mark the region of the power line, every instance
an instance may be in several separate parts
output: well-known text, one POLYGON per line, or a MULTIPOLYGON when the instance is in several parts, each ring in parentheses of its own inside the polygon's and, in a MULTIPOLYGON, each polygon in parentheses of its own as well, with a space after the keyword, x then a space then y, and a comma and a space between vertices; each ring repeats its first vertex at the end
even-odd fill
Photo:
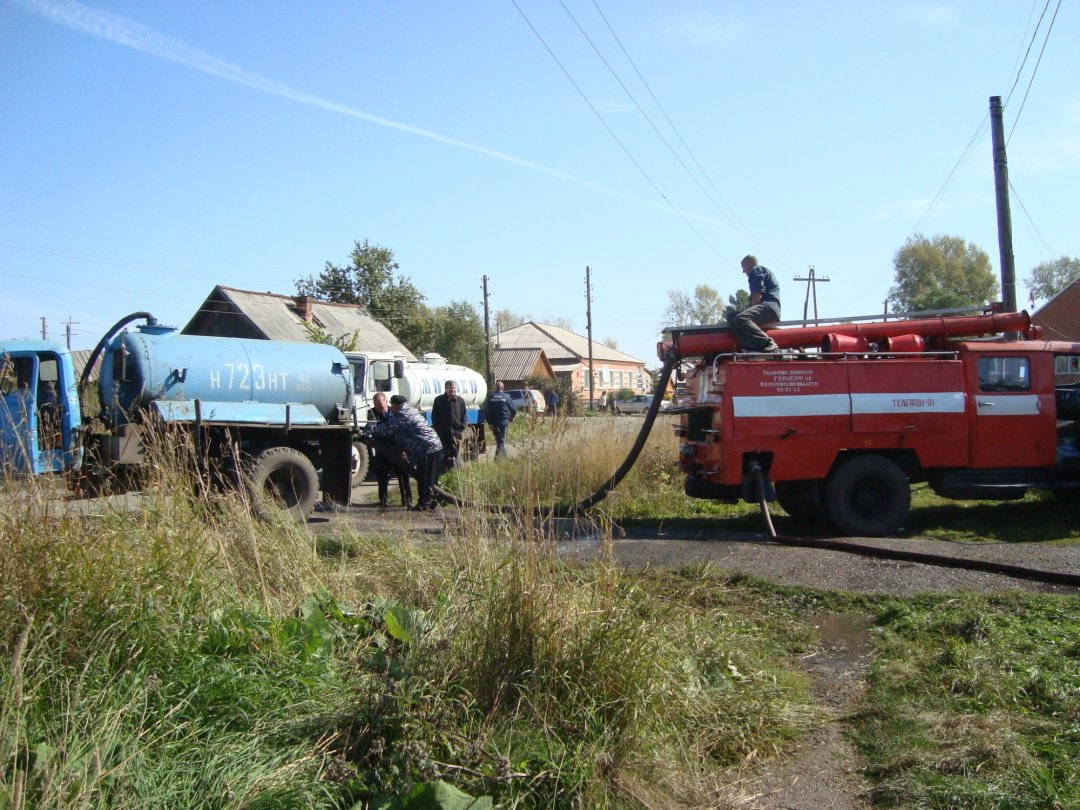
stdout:
MULTIPOLYGON (((1006 96, 1005 101, 1003 106, 1007 107, 1013 93, 1018 83, 1040 27, 1043 19, 1049 6, 1050 0, 1046 0, 1044 7, 1035 28, 1029 41, 1022 60, 1016 71, 1012 84, 1006 96)), ((1031 15, 1029 14, 1028 24, 1030 24, 1031 15)), ((1035 9, 1033 4, 1032 10, 1035 9)))
MULTIPOLYGON (((655 133, 690 178, 723 217, 739 232, 739 225, 717 202, 713 196, 674 148, 636 98, 567 6, 563 0, 559 0, 561 6, 612 76, 620 86, 655 133)), ((608 29, 622 48, 622 44, 608 22, 608 29)), ((638 76, 648 90, 648 85, 634 64, 638 76)), ((633 61, 623 47, 623 52, 633 66, 633 61)), ((665 113, 669 126, 678 133, 665 113)), ((649 90, 658 107, 661 107, 654 94, 649 90)), ((745 238, 752 238, 746 233, 741 233, 745 238)), ((607 22, 600 11, 602 19, 607 22)))
POLYGON ((706 195, 740 234, 759 247, 768 256, 768 252, 741 221, 734 209, 723 195, 688 144, 645 78, 596 1, 593 0, 593 5, 644 87, 698 170, 730 213, 730 218, 706 191, 706 195))
POLYGON ((1006 146, 1010 140, 1022 113, 1032 86, 1035 76, 1036 76, 1051 33, 1055 23, 1058 11, 1062 0, 1058 0, 1054 13, 1046 32, 1040 52, 1027 86, 1019 109, 1013 117, 1013 122, 1006 142, 1006 146))
POLYGON ((520 6, 516 0, 510 0, 526 23, 565 76, 597 118, 608 133, 653 189, 694 234, 715 254, 723 258, 719 252, 690 222, 688 218, 677 208, 655 182, 612 129, 547 43, 520 6))
POLYGON ((1012 199, 1019 205, 1031 232, 1042 251, 1044 258, 1048 260, 1053 258, 1053 252, 1048 242, 1040 231, 1010 180, 1009 186, 1012 199))

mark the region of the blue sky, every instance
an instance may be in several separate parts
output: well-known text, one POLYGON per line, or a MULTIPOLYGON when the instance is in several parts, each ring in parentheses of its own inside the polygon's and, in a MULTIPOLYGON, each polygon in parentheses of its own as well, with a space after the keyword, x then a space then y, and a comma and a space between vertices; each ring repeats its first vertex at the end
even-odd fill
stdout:
POLYGON ((110 325, 129 312, 148 309, 164 321, 184 325, 215 284, 290 294, 296 278, 318 273, 327 260, 344 264, 355 239, 385 245, 433 306, 461 299, 481 304, 481 276, 488 275, 491 307, 532 314, 539 321, 563 317, 585 333, 585 266, 592 267, 594 334, 651 363, 669 291, 707 282, 727 297, 745 283, 737 261, 753 251, 781 278, 786 319, 802 317, 808 267, 831 280, 816 287, 822 317, 879 313, 893 279, 893 255, 913 233, 958 235, 984 249, 999 270, 988 98, 1004 96, 1019 302, 1028 300, 1022 281, 1039 262, 1080 254, 1080 10, 1072 2, 639 2, 635 0, 515 0, 276 2, 0 0, 0 337, 38 337, 45 316, 50 337, 62 339, 71 320, 74 348, 91 347, 110 325))

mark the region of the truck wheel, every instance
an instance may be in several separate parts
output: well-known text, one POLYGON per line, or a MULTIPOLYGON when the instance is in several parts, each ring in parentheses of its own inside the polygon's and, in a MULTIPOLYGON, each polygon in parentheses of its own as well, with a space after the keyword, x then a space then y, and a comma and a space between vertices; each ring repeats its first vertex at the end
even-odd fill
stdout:
POLYGON ((352 488, 355 493, 367 479, 370 460, 367 446, 359 442, 354 442, 352 446, 351 479, 352 488))
POLYGON ((819 521, 823 518, 821 495, 821 488, 819 480, 798 480, 794 481, 776 482, 774 486, 779 504, 789 516, 797 520, 807 522, 819 521))
POLYGON ((248 487, 256 514, 268 520, 272 512, 267 503, 272 503, 285 510, 299 523, 304 523, 314 507, 318 491, 318 478, 314 466, 304 454, 294 448, 277 446, 266 449, 253 459, 248 470, 248 487))
POLYGON ((877 454, 851 457, 829 476, 824 487, 824 511, 829 520, 841 533, 851 536, 881 536, 895 533, 904 525, 910 509, 911 493, 906 474, 891 460, 877 454))

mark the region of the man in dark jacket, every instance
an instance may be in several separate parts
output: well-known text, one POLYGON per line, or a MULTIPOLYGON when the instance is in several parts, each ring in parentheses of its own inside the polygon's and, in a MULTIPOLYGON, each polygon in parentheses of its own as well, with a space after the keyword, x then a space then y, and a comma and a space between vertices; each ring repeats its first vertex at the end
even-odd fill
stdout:
POLYGON ((511 399, 504 391, 504 385, 502 381, 496 381, 496 390, 489 395, 485 408, 485 420, 491 428, 496 440, 496 448, 495 457, 506 456, 505 441, 506 432, 509 424, 516 415, 516 409, 511 399))
POLYGON ((762 327, 771 325, 779 321, 781 316, 780 287, 775 275, 767 268, 759 264, 756 256, 748 255, 742 259, 741 266, 742 270, 747 277, 750 295, 750 306, 730 319, 730 323, 743 349, 753 352, 763 352, 776 353, 781 351, 778 346, 762 327))
POLYGON ((468 425, 467 420, 466 405, 464 399, 457 395, 456 382, 448 379, 444 385, 444 393, 434 399, 431 417, 432 426, 441 440, 444 450, 444 469, 452 469, 456 464, 461 442, 468 425))
POLYGON ((395 395, 390 398, 391 418, 373 426, 370 435, 380 439, 392 438, 403 448, 417 480, 417 503, 413 509, 430 509, 435 508, 434 487, 438 477, 443 448, 439 437, 418 411, 409 404, 404 396, 395 395))

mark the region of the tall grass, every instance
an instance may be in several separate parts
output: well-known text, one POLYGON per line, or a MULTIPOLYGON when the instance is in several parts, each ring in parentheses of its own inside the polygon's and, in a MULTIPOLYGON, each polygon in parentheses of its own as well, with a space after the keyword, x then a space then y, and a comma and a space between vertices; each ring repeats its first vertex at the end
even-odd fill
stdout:
MULTIPOLYGON (((606 483, 626 458, 645 421, 639 418, 604 416, 587 418, 517 419, 511 425, 512 455, 493 464, 468 465, 450 479, 449 485, 474 502, 512 504, 523 507, 570 506, 586 498, 606 483)), ((752 507, 687 498, 683 491, 684 475, 675 467, 679 445, 674 433, 676 418, 659 415, 642 451, 626 478, 591 512, 600 519, 643 517, 662 519, 702 516, 735 516, 750 513, 752 507)))
MULTIPOLYGON (((557 554, 561 523, 536 519, 530 508, 559 490, 576 499, 609 474, 608 433, 575 444, 590 464, 545 468, 539 445, 523 476, 505 480, 520 507, 465 513, 459 530, 440 544, 407 535, 364 536, 347 529, 318 541, 286 518, 270 524, 255 521, 241 498, 206 486, 172 446, 163 447, 135 510, 108 500, 74 506, 30 481, 0 514, 0 807, 363 807, 443 783, 519 807, 639 807, 678 797, 683 804, 720 801, 725 768, 783 747, 811 718, 802 682, 777 662, 800 641, 798 633, 735 615, 715 596, 727 587, 709 568, 685 573, 674 590, 625 574, 606 556, 596 564, 567 566, 557 554)), ((463 477, 459 485, 491 503, 495 496, 463 477)), ((498 474, 523 464, 520 459, 484 466, 498 474)), ((592 530, 606 536, 603 515, 592 530)))

